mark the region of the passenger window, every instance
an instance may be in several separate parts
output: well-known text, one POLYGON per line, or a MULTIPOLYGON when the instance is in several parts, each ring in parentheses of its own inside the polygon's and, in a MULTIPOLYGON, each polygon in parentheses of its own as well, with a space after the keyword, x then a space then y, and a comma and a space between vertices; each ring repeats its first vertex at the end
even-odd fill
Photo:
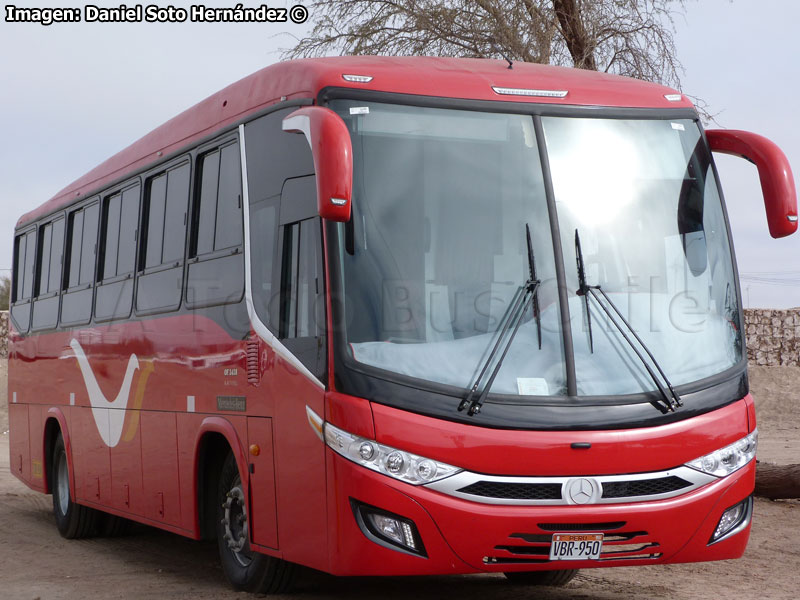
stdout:
POLYGON ((34 299, 32 309, 31 330, 38 331, 53 328, 57 325, 60 301, 59 295, 61 284, 62 258, 64 234, 64 218, 59 218, 40 227, 39 231, 34 299))
POLYGON ((67 272, 65 279, 67 289, 75 287, 79 284, 79 280, 81 260, 81 253, 84 219, 84 210, 74 211, 69 217, 67 253, 67 260, 65 261, 67 272))
POLYGON ((34 262, 36 246, 36 231, 34 230, 16 237, 14 247, 14 281, 12 289, 12 299, 11 316, 17 330, 23 333, 27 332, 30 326, 31 306, 30 300, 33 292, 34 276, 34 262))
POLYGON ((39 275, 37 283, 35 295, 37 296, 47 293, 47 288, 49 280, 50 259, 53 223, 49 223, 40 229, 38 243, 39 241, 38 264, 37 270, 39 275))
POLYGON ((99 203, 95 202, 90 205, 71 212, 67 218, 65 269, 63 280, 64 293, 61 304, 60 320, 65 325, 87 324, 90 320, 94 292, 91 285, 95 278, 98 226, 100 211, 99 203))
POLYGON ((157 176, 149 180, 147 197, 144 206, 143 222, 145 235, 142 245, 142 259, 140 263, 140 271, 164 264, 170 264, 182 260, 184 255, 186 212, 189 190, 189 165, 185 164, 157 176))
POLYGON ((64 227, 64 219, 59 219, 51 223, 48 223, 40 229, 39 241, 37 289, 35 293, 37 297, 57 292, 60 288, 61 266, 61 257, 63 249, 64 227))
POLYGON ((183 263, 185 248, 186 220, 190 181, 190 164, 184 163, 148 180, 142 220, 144 234, 141 246, 136 297, 136 309, 138 314, 149 314, 177 309, 180 305, 183 279, 183 263))
POLYGON ((134 269, 139 201, 139 186, 137 185, 106 199, 104 206, 103 231, 103 256, 102 269, 98 279, 102 281, 112 278, 132 273, 134 269))
POLYGON ((244 295, 244 264, 242 248, 243 233, 241 169, 238 142, 233 141, 200 155, 197 162, 196 190, 192 211, 192 230, 186 286, 186 302, 189 309, 215 305, 239 303, 244 295))
POLYGON ((13 289, 12 302, 16 302, 28 299, 32 297, 33 275, 35 244, 35 230, 23 235, 15 237, 15 247, 14 251, 15 255, 15 283, 13 289))
POLYGON ((193 221, 195 225, 194 230, 192 256, 198 256, 225 249, 239 246, 242 242, 241 172, 238 143, 233 143, 203 155, 199 162, 200 175, 198 199, 195 206, 193 221))
POLYGON ((25 257, 24 270, 24 282, 22 292, 22 298, 24 299, 31 298, 33 290, 34 268, 35 246, 36 234, 34 230, 26 235, 25 257))
POLYGON ((103 207, 101 235, 101 244, 102 254, 99 261, 100 266, 94 304, 94 319, 99 322, 129 318, 133 307, 133 274, 136 264, 136 254, 139 214, 140 185, 136 184, 106 198, 103 207))

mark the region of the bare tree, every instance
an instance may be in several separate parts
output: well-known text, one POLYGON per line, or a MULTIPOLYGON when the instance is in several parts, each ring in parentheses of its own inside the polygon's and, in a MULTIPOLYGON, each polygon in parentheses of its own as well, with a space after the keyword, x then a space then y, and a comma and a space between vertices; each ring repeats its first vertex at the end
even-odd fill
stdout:
POLYGON ((618 74, 661 83, 679 88, 682 66, 676 57, 674 17, 685 13, 684 0, 316 0, 309 11, 316 22, 312 32, 283 54, 289 58, 319 56, 332 54, 423 55, 506 58, 510 60, 569 66, 618 74))

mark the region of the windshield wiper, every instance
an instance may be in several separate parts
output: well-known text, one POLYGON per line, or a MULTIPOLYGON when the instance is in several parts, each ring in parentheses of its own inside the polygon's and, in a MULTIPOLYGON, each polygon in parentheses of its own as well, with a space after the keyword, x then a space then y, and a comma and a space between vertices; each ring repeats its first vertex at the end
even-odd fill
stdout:
POLYGON ((661 395, 668 411, 675 411, 677 407, 683 406, 682 400, 673 387, 660 365, 644 342, 638 335, 630 324, 624 317, 616 305, 602 289, 600 285, 588 285, 586 281, 585 270, 578 229, 575 233, 576 255, 578 272, 579 288, 576 293, 585 299, 591 352, 593 352, 591 321, 588 298, 591 297, 603 311, 638 358, 655 384, 661 395), (633 336, 652 362, 663 379, 666 389, 640 351, 626 333, 625 328, 633 336), (598 292, 613 310, 619 321, 614 316, 598 296, 598 292), (624 329, 619 320, 624 324, 624 329))
POLYGON ((540 350, 542 345, 541 330, 541 320, 539 312, 538 293, 538 288, 541 282, 536 276, 535 262, 530 227, 526 223, 526 231, 529 272, 529 278, 516 292, 498 327, 499 333, 492 349, 468 394, 457 407, 460 412, 467 408, 467 414, 471 416, 479 413, 486 398, 518 331, 528 307, 532 305, 537 325, 538 344, 540 350), (478 397, 473 399, 498 351, 503 348, 486 384, 478 397))

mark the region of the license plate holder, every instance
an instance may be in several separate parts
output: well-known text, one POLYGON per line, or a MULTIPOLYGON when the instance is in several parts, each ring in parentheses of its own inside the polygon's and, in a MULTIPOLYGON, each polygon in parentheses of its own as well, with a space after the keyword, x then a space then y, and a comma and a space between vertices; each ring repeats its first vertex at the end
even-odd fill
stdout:
POLYGON ((602 549, 604 533, 553 533, 551 540, 550 553, 550 561, 561 560, 599 560, 602 549))

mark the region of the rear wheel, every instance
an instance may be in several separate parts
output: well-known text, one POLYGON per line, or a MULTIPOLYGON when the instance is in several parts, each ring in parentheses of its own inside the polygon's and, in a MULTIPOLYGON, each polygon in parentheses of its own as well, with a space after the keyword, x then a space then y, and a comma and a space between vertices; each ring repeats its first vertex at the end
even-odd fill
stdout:
POLYGON ((75 539, 94 535, 96 530, 97 511, 73 502, 73 496, 69 484, 69 467, 64 442, 60 433, 54 445, 52 460, 52 490, 53 506, 56 524, 60 534, 67 539, 75 539))
POLYGON ((564 586, 575 577, 579 570, 559 570, 545 571, 523 572, 509 572, 503 573, 511 583, 518 585, 557 586, 564 586))
POLYGON ((220 475, 217 501, 217 539, 221 562, 226 576, 235 588, 249 592, 278 594, 287 591, 293 582, 295 569, 293 564, 251 550, 249 542, 249 523, 246 500, 240 476, 233 454, 229 454, 223 465, 220 475))

